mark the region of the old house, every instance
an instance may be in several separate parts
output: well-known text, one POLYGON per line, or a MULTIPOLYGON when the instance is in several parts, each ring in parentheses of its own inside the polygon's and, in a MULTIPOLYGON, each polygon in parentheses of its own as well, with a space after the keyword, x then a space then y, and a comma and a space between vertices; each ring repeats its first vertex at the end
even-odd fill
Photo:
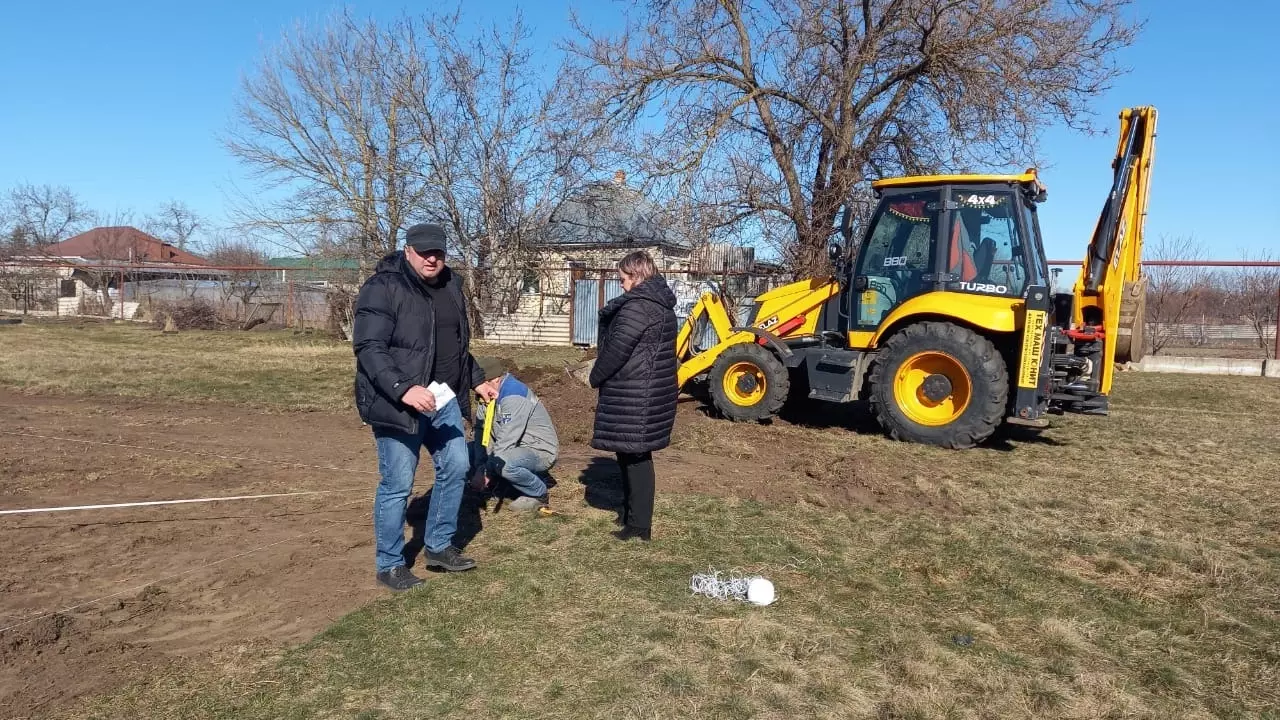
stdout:
POLYGON ((665 220, 662 210, 637 190, 627 185, 624 173, 618 172, 611 180, 589 184, 576 191, 549 214, 520 284, 520 297, 513 312, 485 319, 486 339, 497 343, 590 346, 596 342, 598 309, 623 291, 614 269, 625 254, 638 249, 649 252, 674 289, 678 298, 677 315, 683 318, 703 291, 717 287, 753 296, 774 284, 773 277, 780 268, 756 261, 753 249, 705 243, 686 236, 665 220))
POLYGON ((585 185, 554 208, 534 241, 531 257, 520 283, 520 298, 513 313, 485 319, 486 338, 493 342, 540 345, 594 344, 595 317, 601 305, 622 292, 613 270, 619 260, 634 249, 647 250, 663 272, 686 272, 694 244, 678 235, 663 222, 659 208, 637 190, 627 185, 623 172, 617 172, 613 179, 585 185))
POLYGON ((132 318, 138 309, 136 290, 139 283, 180 278, 190 281, 217 275, 203 258, 130 226, 94 228, 29 254, 10 258, 4 264, 5 274, 24 278, 28 298, 41 308, 59 315, 72 315, 84 312, 99 313, 125 318, 132 318))

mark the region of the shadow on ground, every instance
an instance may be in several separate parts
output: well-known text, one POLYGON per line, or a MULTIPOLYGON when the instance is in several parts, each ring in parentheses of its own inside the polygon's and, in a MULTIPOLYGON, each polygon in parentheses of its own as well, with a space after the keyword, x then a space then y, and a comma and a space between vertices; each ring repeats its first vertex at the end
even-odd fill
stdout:
MULTIPOLYGON (((462 498, 453 545, 460 549, 465 549, 479 534, 483 529, 482 515, 487 506, 488 497, 467 488, 462 498)), ((430 506, 432 492, 430 489, 422 495, 412 498, 406 511, 406 522, 412 529, 411 539, 406 542, 403 552, 407 566, 412 568, 418 556, 423 550, 425 546, 426 523, 430 506)))
POLYGON ((606 457, 593 457, 579 477, 579 482, 585 487, 585 501, 593 508, 615 512, 621 520, 624 503, 623 486, 620 467, 614 458, 606 457))

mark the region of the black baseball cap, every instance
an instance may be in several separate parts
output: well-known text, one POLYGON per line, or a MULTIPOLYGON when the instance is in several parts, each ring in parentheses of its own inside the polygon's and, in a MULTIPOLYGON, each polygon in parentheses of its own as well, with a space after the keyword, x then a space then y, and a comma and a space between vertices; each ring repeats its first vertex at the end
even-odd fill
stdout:
POLYGON ((437 224, 427 223, 422 223, 409 227, 405 232, 405 247, 411 247, 421 255, 432 251, 446 252, 446 235, 443 227, 437 224))

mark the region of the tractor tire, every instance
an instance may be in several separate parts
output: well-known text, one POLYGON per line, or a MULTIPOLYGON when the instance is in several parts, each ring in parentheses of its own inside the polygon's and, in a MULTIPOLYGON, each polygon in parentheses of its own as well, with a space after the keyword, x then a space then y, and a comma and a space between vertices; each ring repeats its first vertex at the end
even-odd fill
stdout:
POLYGON ((736 422, 759 422, 775 416, 783 407, 790 393, 790 376, 788 370, 771 351, 755 343, 739 343, 724 350, 710 370, 708 380, 712 404, 725 417, 736 422))
POLYGON ((1122 292, 1115 357, 1116 363, 1140 362, 1145 355, 1145 307, 1147 280, 1145 276, 1136 282, 1126 282, 1122 292))
POLYGON ((893 439, 954 449, 971 448, 988 439, 1002 423, 1007 407, 1009 388, 1008 368, 1002 354, 987 338, 966 328, 946 322, 920 322, 909 326, 891 336, 878 353, 872 368, 870 398, 873 413, 883 430, 893 439))

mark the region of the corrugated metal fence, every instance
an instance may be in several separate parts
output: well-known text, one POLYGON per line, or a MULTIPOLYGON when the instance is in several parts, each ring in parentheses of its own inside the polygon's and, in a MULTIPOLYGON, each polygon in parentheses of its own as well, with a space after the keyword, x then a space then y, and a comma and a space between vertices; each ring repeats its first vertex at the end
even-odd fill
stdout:
POLYGON ((623 293, 621 282, 615 278, 603 279, 603 288, 600 279, 579 279, 574 281, 573 296, 573 345, 593 346, 597 342, 599 311, 603 306, 623 293))

